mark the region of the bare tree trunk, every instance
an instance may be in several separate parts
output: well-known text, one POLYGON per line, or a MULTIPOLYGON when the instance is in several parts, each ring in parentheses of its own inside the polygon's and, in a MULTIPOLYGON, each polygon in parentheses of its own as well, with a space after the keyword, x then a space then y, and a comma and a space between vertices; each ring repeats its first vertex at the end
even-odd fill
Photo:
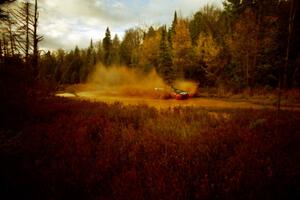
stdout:
POLYGON ((26 50, 25 54, 25 58, 27 63, 28 63, 29 55, 30 42, 29 39, 29 13, 30 15, 29 10, 29 2, 26 2, 26 9, 25 7, 26 11, 26 39, 25 43, 26 41, 25 52, 26 50))
POLYGON ((33 49, 33 67, 34 77, 36 77, 38 72, 38 45, 39 39, 37 34, 38 18, 38 7, 37 0, 35 0, 35 4, 34 17, 34 22, 33 27, 34 31, 33 36, 33 40, 34 44, 33 49))
POLYGON ((9 19, 8 24, 9 35, 11 50, 11 55, 14 56, 15 54, 14 49, 15 51, 14 41, 14 37, 12 27, 12 23, 9 19))

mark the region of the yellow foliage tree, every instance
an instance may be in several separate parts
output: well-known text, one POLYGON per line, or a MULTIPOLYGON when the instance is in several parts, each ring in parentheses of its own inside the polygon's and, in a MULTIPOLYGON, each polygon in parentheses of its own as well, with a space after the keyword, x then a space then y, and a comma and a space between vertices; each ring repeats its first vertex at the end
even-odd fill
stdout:
POLYGON ((209 67, 210 67, 215 63, 213 63, 220 52, 220 48, 218 44, 216 43, 211 34, 205 34, 201 33, 199 36, 196 49, 196 53, 197 57, 204 61, 207 65, 209 67))
POLYGON ((140 64, 144 66, 149 66, 149 65, 153 66, 157 66, 158 64, 158 56, 160 40, 160 34, 156 33, 155 34, 155 35, 150 37, 146 37, 143 42, 141 49, 140 64))
POLYGON ((190 34, 188 27, 188 23, 186 20, 180 19, 179 19, 175 27, 175 34, 172 39, 173 47, 173 61, 175 73, 177 76, 177 78, 182 78, 184 74, 184 69, 189 67, 192 63, 193 59, 192 60, 193 54, 193 49, 190 34))
POLYGON ((255 19, 255 13, 250 9, 246 9, 239 19, 238 19, 236 23, 231 37, 227 40, 227 44, 229 48, 232 58, 233 62, 238 66, 236 72, 236 74, 242 77, 244 83, 248 88, 250 85, 250 81, 254 72, 256 66, 255 59, 257 55, 257 45, 258 29, 258 25, 255 19))
POLYGON ((216 81, 217 75, 217 74, 220 70, 221 66, 219 66, 219 62, 218 57, 221 50, 220 46, 216 42, 211 34, 200 33, 197 43, 196 50, 196 54, 197 60, 204 64, 204 66, 202 66, 207 78, 212 81, 216 81))

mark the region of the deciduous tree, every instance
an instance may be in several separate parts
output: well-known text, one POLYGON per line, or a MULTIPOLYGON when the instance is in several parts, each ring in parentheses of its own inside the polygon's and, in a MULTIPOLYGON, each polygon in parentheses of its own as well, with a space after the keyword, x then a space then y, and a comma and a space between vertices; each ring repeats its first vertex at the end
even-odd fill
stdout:
POLYGON ((194 55, 190 34, 188 27, 188 23, 186 20, 180 19, 177 24, 175 28, 175 34, 173 38, 173 50, 172 48, 173 56, 173 62, 175 73, 178 79, 179 78, 183 78, 184 76, 184 72, 185 68, 189 68, 192 65, 193 61, 193 57, 194 55))
POLYGON ((137 28, 133 29, 133 28, 126 31, 125 34, 124 38, 121 44, 120 51, 121 58, 121 62, 126 65, 132 67, 137 66, 137 65, 139 62, 139 56, 140 48, 142 41, 144 33, 143 32, 140 28, 137 28))
POLYGON ((215 81, 217 78, 217 74, 222 66, 219 66, 218 57, 221 50, 220 46, 217 43, 214 39, 211 34, 200 33, 197 43, 196 52, 198 63, 203 63, 202 68, 205 72, 208 79, 215 81))
POLYGON ((249 87, 252 84, 254 68, 253 62, 257 52, 256 49, 256 43, 257 29, 258 31, 257 25, 255 22, 255 15, 251 9, 246 9, 244 13, 239 18, 236 22, 234 28, 233 33, 227 42, 228 46, 229 46, 232 58, 232 62, 236 65, 235 72, 235 76, 238 76, 237 80, 241 80, 239 84, 241 86, 245 86, 249 87), (244 20, 247 19, 247 21, 244 20))
POLYGON ((157 67, 159 63, 158 64, 159 49, 160 45, 161 35, 160 31, 157 31, 149 29, 149 31, 142 43, 140 55, 140 63, 144 68, 149 70, 149 69, 153 67, 157 67))

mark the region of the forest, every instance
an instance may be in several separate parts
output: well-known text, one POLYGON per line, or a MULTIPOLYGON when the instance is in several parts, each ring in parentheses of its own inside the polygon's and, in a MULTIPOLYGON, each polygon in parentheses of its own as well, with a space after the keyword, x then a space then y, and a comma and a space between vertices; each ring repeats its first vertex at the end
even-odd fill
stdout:
POLYGON ((78 47, 68 53, 61 49, 55 52, 49 52, 41 57, 41 77, 47 77, 47 80, 59 83, 75 83, 84 82, 96 63, 102 63, 106 66, 115 65, 121 65, 147 72, 154 68, 165 81, 169 83, 178 78, 182 78, 196 81, 200 87, 222 87, 239 90, 245 88, 253 88, 257 87, 276 88, 280 80, 283 87, 292 88, 299 88, 299 36, 299 14, 296 16, 296 5, 290 10, 290 1, 269 1, 264 1, 253 4, 249 1, 245 1, 241 4, 236 1, 229 1, 224 4, 224 10, 211 5, 207 5, 193 15, 191 19, 178 17, 176 11, 171 27, 164 25, 160 27, 149 27, 148 31, 138 27, 127 30, 122 42, 117 34, 112 37, 108 27, 104 39, 94 44, 92 40, 88 48, 79 50, 78 47), (293 26, 289 33, 289 17, 291 13, 293 26))
POLYGON ((223 0, 222 7, 210 4, 201 7, 188 17, 182 16, 179 10, 174 10, 169 24, 137 26, 124 30, 124 35, 111 35, 113 31, 108 24, 103 38, 97 41, 91 38, 85 49, 74 43, 72 51, 57 46, 57 50, 41 49, 43 41, 47 39, 40 31, 39 15, 42 11, 39 0, 0 0, 0 186, 0 199, 192 199, 300 199, 300 165, 299 160, 300 144, 300 2, 296 0, 223 0), (194 93, 185 100, 175 100, 169 90, 180 91, 175 86, 190 93, 189 89, 180 86, 177 82, 192 83, 194 93), (115 87, 111 87, 113 81, 123 84, 127 95, 115 95, 115 87), (103 88, 110 90, 103 95, 103 88), (155 96, 147 93, 160 93, 155 96), (94 93, 89 94, 91 86, 94 93))
POLYGON ((224 9, 211 5, 204 6, 190 18, 178 17, 176 10, 170 28, 165 25, 155 27, 151 26, 147 29, 136 27, 126 30, 122 39, 117 35, 111 36, 109 26, 106 30, 105 37, 100 41, 91 40, 87 49, 79 49, 74 43, 74 50, 68 51, 61 49, 51 52, 39 51, 38 44, 42 39, 37 33, 38 18, 33 4, 28 2, 20 5, 18 9, 7 13, 6 17, 2 18, 2 36, 0 48, 1 60, 18 59, 36 70, 34 77, 40 80, 60 84, 67 84, 84 83, 90 73, 94 70, 96 63, 101 63, 106 66, 119 65, 147 72, 154 68, 168 84, 179 78, 197 81, 200 87, 224 87, 230 90, 240 90, 246 88, 277 88, 280 81, 283 88, 299 88, 299 43, 299 6, 289 1, 266 0, 262 1, 224 1, 224 9))

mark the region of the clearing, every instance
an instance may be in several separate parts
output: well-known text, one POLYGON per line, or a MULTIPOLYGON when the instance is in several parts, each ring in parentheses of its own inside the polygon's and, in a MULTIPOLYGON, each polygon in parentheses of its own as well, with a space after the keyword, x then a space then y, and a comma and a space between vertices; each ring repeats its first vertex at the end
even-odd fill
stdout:
MULTIPOLYGON (((153 98, 149 97, 131 96, 124 96, 117 93, 110 93, 98 91, 80 91, 78 92, 61 92, 56 94, 56 96, 70 98, 77 98, 81 100, 88 100, 94 102, 102 102, 112 104, 119 102, 125 105, 146 105, 160 109, 171 108, 182 106, 201 107, 211 109, 276 109, 276 103, 271 100, 254 99, 241 99, 219 98, 199 97, 195 98, 191 98, 187 100, 163 99, 153 98)), ((281 106, 283 109, 296 110, 300 110, 300 105, 295 104, 281 106)))

